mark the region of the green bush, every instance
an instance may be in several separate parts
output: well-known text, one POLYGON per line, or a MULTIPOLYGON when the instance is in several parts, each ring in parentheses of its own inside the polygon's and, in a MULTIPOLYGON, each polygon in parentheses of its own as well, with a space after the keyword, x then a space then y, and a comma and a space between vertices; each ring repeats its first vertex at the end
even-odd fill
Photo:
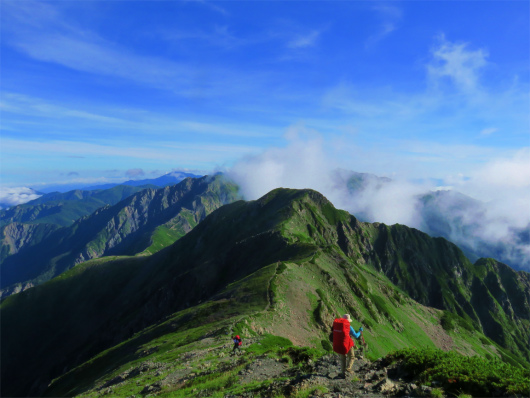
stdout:
POLYGON ((475 396, 492 396, 520 394, 527 397, 530 391, 530 378, 525 369, 496 360, 490 361, 476 356, 472 357, 467 357, 455 352, 446 352, 436 349, 403 349, 386 356, 390 360, 402 360, 406 369, 425 383, 436 381, 449 394, 456 395, 462 393, 471 394, 475 396))
POLYGON ((455 325, 453 321, 453 315, 445 310, 440 320, 442 328, 447 331, 452 331, 455 329, 455 325))
POLYGON ((290 347, 279 352, 282 355, 288 355, 292 360, 293 364, 306 364, 310 360, 314 361, 316 359, 322 356, 325 353, 317 349, 305 347, 290 347))
POLYGON ((324 350, 329 352, 333 350, 333 349, 332 345, 330 341, 326 339, 322 339, 321 342, 322 347, 324 350))
POLYGON ((442 398, 444 395, 442 390, 438 388, 433 388, 430 395, 431 395, 432 398, 442 398))
POLYGON ((249 346, 245 351, 250 352, 260 355, 269 352, 277 352, 288 347, 292 347, 293 343, 289 339, 274 335, 266 334, 260 341, 249 346))
MULTIPOLYGON (((442 327, 447 331, 453 331, 457 325, 458 326, 469 331, 473 331, 474 329, 471 323, 465 319, 458 315, 452 313, 448 311, 444 311, 444 312, 440 320, 442 327)), ((489 340, 487 340, 486 343, 482 342, 485 344, 490 344, 489 340)), ((481 338, 481 342, 482 340, 484 338, 481 338)))

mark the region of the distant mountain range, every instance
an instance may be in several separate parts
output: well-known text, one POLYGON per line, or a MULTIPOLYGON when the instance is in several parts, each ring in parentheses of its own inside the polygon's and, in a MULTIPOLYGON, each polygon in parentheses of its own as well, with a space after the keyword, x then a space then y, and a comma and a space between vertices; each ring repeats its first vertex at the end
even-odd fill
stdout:
POLYGON ((127 185, 131 186, 148 185, 155 185, 161 187, 168 185, 172 185, 177 183, 188 177, 195 178, 202 177, 203 175, 179 171, 172 171, 174 172, 167 173, 159 177, 151 179, 133 180, 129 180, 122 183, 112 183, 93 185, 86 185, 86 183, 75 183, 51 185, 39 188, 39 194, 57 192, 66 192, 74 190, 81 190, 88 191, 86 190, 108 189, 118 185, 127 185))
POLYGON ((106 184, 84 187, 83 190, 89 190, 108 189, 113 187, 117 185, 140 186, 145 185, 153 185, 159 187, 163 187, 176 184, 183 180, 187 178, 199 178, 203 176, 191 173, 183 172, 176 171, 178 172, 172 172, 153 179, 131 180, 126 181, 120 184, 106 184))
MULTIPOLYGON (((458 245, 470 260, 474 261, 482 257, 489 257, 497 259, 517 270, 530 269, 530 257, 526 254, 530 249, 530 224, 524 228, 512 228, 507 231, 507 237, 503 240, 486 239, 483 231, 487 228, 494 228, 486 217, 488 210, 486 204, 454 190, 437 190, 409 196, 409 200, 415 203, 414 214, 418 224, 417 228, 434 237, 442 237, 458 245)), ((376 176, 372 174, 339 170, 338 184, 346 185, 350 196, 349 201, 355 209, 352 213, 361 220, 371 222, 378 221, 377 208, 370 202, 370 198, 376 197, 380 199, 384 197, 385 189, 391 186, 393 182, 390 178, 376 176), (363 203, 361 206, 355 203, 363 203)), ((392 198, 389 194, 387 206, 393 206, 392 198)), ((495 220, 505 229, 502 220, 495 220)))
POLYGON ((142 252, 153 253, 173 242, 190 230, 208 214, 217 208, 238 198, 238 188, 219 175, 214 177, 188 178, 173 186, 162 188, 129 187, 121 185, 107 190, 85 191, 74 191, 63 194, 49 194, 29 204, 19 206, 0 213, 0 220, 4 223, 2 230, 1 295, 5 296, 43 282, 84 261, 106 255, 133 255, 142 252), (97 210, 74 221, 79 216, 90 211, 94 206, 97 210))
MULTIPOLYGON (((135 230, 138 220, 131 221, 136 226, 127 233, 122 228, 103 250, 100 242, 112 235, 101 231, 106 229, 115 230, 109 223, 115 223, 116 212, 137 210, 120 210, 103 208, 108 205, 113 206, 134 194, 147 189, 156 189, 155 184, 136 186, 118 185, 108 189, 99 189, 88 191, 76 190, 64 193, 50 193, 28 203, 0 211, 0 230, 2 238, 0 249, 0 265, 2 273, 2 281, 0 287, 0 298, 36 285, 85 260, 104 255, 130 255, 142 252, 153 253, 170 244, 190 230, 209 211, 239 198, 236 194, 224 197, 198 218, 195 207, 189 205, 183 214, 168 218, 158 213, 169 210, 158 209, 151 214, 149 223, 136 227, 143 232, 135 230), (93 226, 94 220, 99 220, 100 227, 85 233, 89 225, 93 226), (89 218, 73 225, 84 216, 89 218)), ((481 202, 454 191, 436 191, 417 196, 416 212, 421 222, 419 229, 435 237, 443 237, 459 245, 473 262, 482 257, 496 258, 516 269, 521 269, 525 264, 512 260, 525 257, 516 251, 530 244, 529 229, 520 231, 515 235, 520 242, 513 245, 501 241, 493 243, 478 239, 485 207, 481 202)), ((365 192, 384 189, 393 180, 365 173, 358 173, 342 170, 336 185, 347 189, 352 201, 360 201, 365 192)), ((138 181, 162 184, 183 177, 183 173, 176 173, 155 179, 138 181)), ((361 221, 373 221, 374 215, 361 207, 355 214, 361 221)), ((238 189, 231 182, 231 189, 238 189)), ((172 208, 179 203, 168 204, 172 208)))
MULTIPOLYGON (((55 256, 56 271, 64 259, 88 258, 88 253, 112 254, 112 243, 135 247, 122 233, 149 230, 164 220, 176 217, 178 208, 206 215, 208 206, 212 211, 195 228, 169 246, 153 254, 131 257, 112 256, 89 260, 43 284, 3 299, 0 307, 2 394, 6 396, 89 396, 101 394, 145 394, 149 391, 141 374, 156 365, 158 370, 151 380, 158 383, 154 391, 195 393, 210 380, 207 375, 190 383, 180 378, 186 368, 187 351, 204 346, 205 357, 200 369, 213 368, 220 351, 208 351, 213 337, 224 338, 233 331, 247 338, 269 333, 318 349, 330 349, 327 337, 334 316, 348 312, 365 329, 373 360, 397 348, 414 346, 443 347, 472 355, 501 359, 517 366, 530 366, 530 274, 515 270, 492 259, 481 259, 472 264, 458 247, 442 238, 434 238, 407 226, 363 223, 345 211, 337 210, 323 195, 311 190, 276 189, 255 201, 236 201, 213 210, 216 204, 233 200, 238 187, 225 185, 219 177, 187 180, 177 186, 140 192, 112 207, 106 207, 66 228, 68 233, 50 248, 48 258, 55 256), (89 236, 97 237, 89 247, 76 244, 89 236), (167 374, 163 370, 176 362, 184 366, 167 374)), ((220 386, 221 390, 238 383, 237 378, 220 386)))
POLYGON ((15 206, 5 210, 0 210, 0 228, 11 223, 20 223, 33 224, 42 223, 55 224, 59 226, 68 226, 72 224, 81 217, 91 214, 97 209, 106 205, 113 205, 137 192, 149 188, 159 188, 154 185, 146 185, 136 186, 118 185, 109 189, 88 190, 75 190, 64 193, 56 192, 45 194, 38 198, 27 203, 15 206))

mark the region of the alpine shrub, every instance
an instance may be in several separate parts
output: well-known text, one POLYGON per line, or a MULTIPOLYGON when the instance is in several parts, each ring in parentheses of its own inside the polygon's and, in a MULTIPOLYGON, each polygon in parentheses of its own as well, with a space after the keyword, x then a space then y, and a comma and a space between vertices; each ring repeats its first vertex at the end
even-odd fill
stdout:
POLYGON ((455 352, 445 352, 438 349, 412 349, 408 348, 396 351, 386 357, 390 360, 401 360, 406 369, 423 382, 430 382, 437 381, 447 394, 457 395, 463 393, 479 396, 523 395, 528 396, 530 392, 530 378, 525 369, 496 360, 491 361, 476 356, 472 357, 467 357, 455 352))

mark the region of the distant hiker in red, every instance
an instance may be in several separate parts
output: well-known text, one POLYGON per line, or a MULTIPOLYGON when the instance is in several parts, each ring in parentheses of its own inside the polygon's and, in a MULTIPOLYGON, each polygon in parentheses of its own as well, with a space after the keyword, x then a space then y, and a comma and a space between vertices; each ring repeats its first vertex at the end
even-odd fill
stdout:
POLYGON ((335 319, 333 325, 333 350, 339 354, 341 362, 341 377, 345 378, 346 372, 351 373, 351 369, 354 359, 354 342, 352 337, 359 338, 363 330, 362 326, 357 333, 350 324, 352 320, 349 314, 345 314, 342 318, 335 319))
POLYGON ((238 351, 240 355, 242 353, 241 348, 240 348, 242 344, 242 340, 239 335, 237 335, 232 337, 233 343, 234 344, 231 355, 235 355, 237 350, 238 351))

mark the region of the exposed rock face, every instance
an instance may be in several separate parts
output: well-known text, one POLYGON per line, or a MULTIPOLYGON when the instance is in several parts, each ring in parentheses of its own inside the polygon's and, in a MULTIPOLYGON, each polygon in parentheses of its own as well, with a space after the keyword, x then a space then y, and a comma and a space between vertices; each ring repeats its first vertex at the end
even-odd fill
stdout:
POLYGON ((78 219, 92 213, 99 208, 108 205, 113 205, 141 190, 154 186, 134 186, 120 185, 109 189, 101 190, 75 190, 63 193, 58 192, 46 194, 34 200, 24 204, 12 207, 6 210, 0 210, 0 226, 6 225, 14 222, 21 223, 41 223, 56 224, 60 226, 70 226, 78 219))
POLYGON ((43 235, 45 236, 59 227, 51 224, 25 224, 14 222, 9 224, 8 224, 2 228, 2 245, 7 247, 6 249, 2 248, 2 252, 7 249, 8 254, 17 254, 22 247, 31 245, 32 243, 40 240, 43 235))
POLYGON ((59 228, 57 225, 49 224, 26 224, 15 222, 0 227, 1 235, 0 264, 8 257, 17 253, 23 248, 33 246, 59 228))
POLYGON ((35 286, 33 283, 29 282, 27 283, 21 283, 12 285, 7 288, 0 290, 0 299, 8 296, 22 292, 35 286))
MULTIPOLYGON (((2 289, 18 283, 41 283, 82 262, 106 255, 133 255, 143 250, 150 245, 152 235, 158 226, 166 224, 175 231, 173 241, 190 230, 207 215, 224 204, 232 202, 238 198, 236 186, 224 180, 222 176, 195 179, 189 178, 176 185, 158 189, 146 189, 113 206, 105 206, 75 222, 71 227, 55 229, 38 243, 6 258, 2 266, 2 289)), ((8 229, 21 233, 12 235, 20 238, 10 238, 11 246, 22 247, 24 242, 33 238, 27 231, 40 231, 45 227, 41 225, 31 226, 19 224, 8 229)))

